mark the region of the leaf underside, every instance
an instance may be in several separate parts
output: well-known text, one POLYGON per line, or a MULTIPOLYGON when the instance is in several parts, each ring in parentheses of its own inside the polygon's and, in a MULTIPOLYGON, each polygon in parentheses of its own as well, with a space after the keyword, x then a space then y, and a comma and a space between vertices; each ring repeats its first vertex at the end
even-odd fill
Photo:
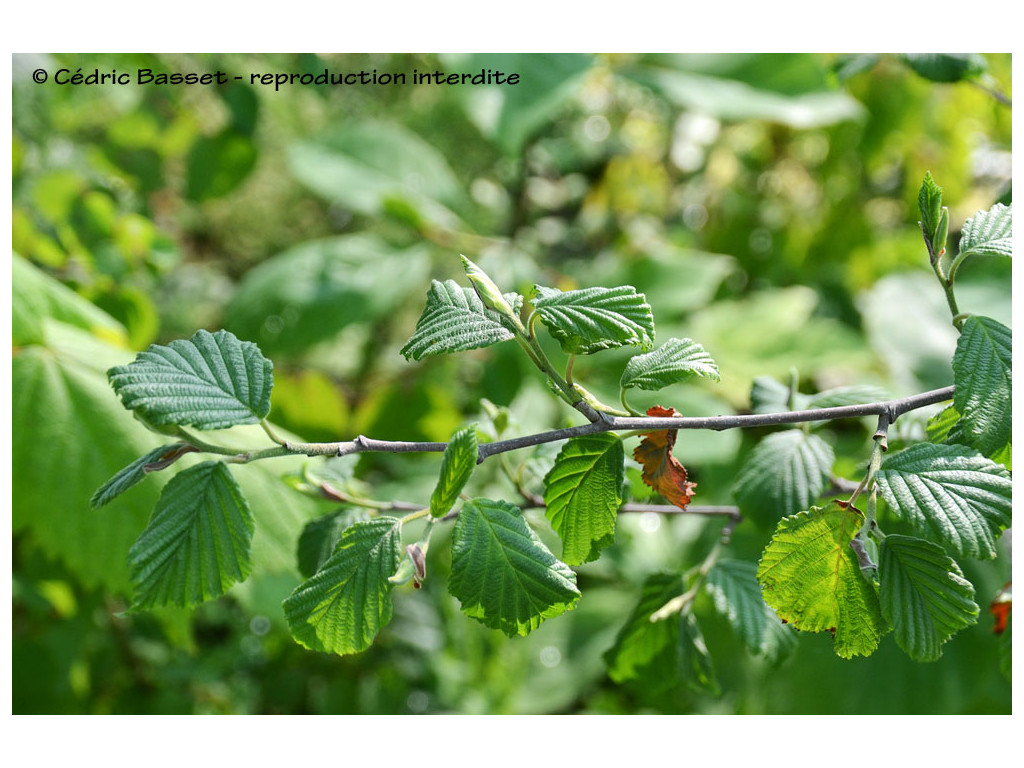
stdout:
POLYGON ((978 213, 963 225, 959 247, 959 258, 968 255, 979 255, 983 254, 1012 257, 1013 242, 1012 237, 1012 207, 998 203, 989 210, 978 213))
POLYGON ((190 340, 176 340, 167 345, 152 345, 127 365, 110 368, 108 378, 127 409, 136 411, 153 425, 190 425, 202 429, 220 429, 237 425, 257 423, 269 413, 272 384, 272 363, 264 357, 256 345, 239 339, 229 332, 222 330, 212 334, 201 329, 190 340))

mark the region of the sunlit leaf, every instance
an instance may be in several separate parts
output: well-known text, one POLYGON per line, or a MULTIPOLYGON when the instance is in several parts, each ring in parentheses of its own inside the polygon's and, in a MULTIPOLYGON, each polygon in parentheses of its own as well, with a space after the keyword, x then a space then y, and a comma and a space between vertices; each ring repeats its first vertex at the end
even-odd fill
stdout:
POLYGON ((797 629, 810 632, 830 631, 833 635, 835 653, 844 658, 871 654, 876 650, 885 624, 875 589, 861 573, 857 557, 849 545, 865 520, 861 513, 832 501, 827 507, 814 507, 781 520, 762 556, 757 572, 765 601, 780 617, 797 629))
POLYGON ((829 481, 829 474, 835 459, 833 449, 820 436, 794 429, 771 434, 758 443, 742 466, 734 482, 733 491, 744 514, 766 527, 772 525, 780 518, 807 508, 822 495, 829 481))
POLYGON ((559 290, 537 285, 533 306, 539 317, 567 354, 588 354, 605 349, 627 345, 638 346, 645 350, 652 346, 655 334, 652 310, 644 295, 631 286, 611 288, 594 287, 563 292, 559 290))
POLYGON ((992 558, 996 556, 995 542, 1001 531, 1010 526, 1012 507, 1012 485, 1009 473, 1000 465, 964 446, 954 445, 918 444, 886 457, 875 479, 878 490, 887 503, 900 517, 909 521, 924 535, 950 549, 958 557, 992 558))
POLYGON ((889 534, 881 544, 879 557, 880 601, 883 615, 892 625, 897 643, 910 657, 920 661, 933 661, 941 657, 941 645, 958 631, 977 622, 979 609, 974 600, 974 588, 964 577, 956 563, 936 544, 913 537, 889 534))
POLYGON ((380 517, 351 525, 343 532, 332 555, 312 577, 298 586, 284 602, 283 607, 293 638, 309 649, 341 655, 360 652, 369 647, 380 630, 391 619, 393 608, 390 594, 391 586, 388 580, 398 567, 401 551, 401 523, 397 518, 380 517))
POLYGON ((518 508, 506 502, 475 498, 461 507, 452 535, 452 563, 448 589, 460 602, 464 613, 509 636, 529 634, 545 620, 574 608, 580 596, 573 571, 548 550, 529 526, 518 508))
POLYGON ((191 425, 203 429, 216 429, 258 422, 269 413, 272 383, 272 364, 253 343, 241 341, 231 333, 222 330, 212 334, 201 329, 189 340, 176 340, 167 345, 153 345, 139 354, 131 364, 111 368, 108 375, 113 388, 121 398, 125 408, 136 410, 153 425, 191 425))
MULTIPOLYGON (((697 484, 689 481, 686 468, 671 454, 676 441, 677 430, 660 430, 645 433, 643 441, 634 449, 633 457, 642 467, 642 478, 645 484, 657 491, 668 501, 683 510, 689 504, 697 484)), ((669 417, 678 415, 675 409, 654 406, 647 410, 647 415, 653 417, 669 417)))
POLYGON ((992 255, 1012 257, 1013 246, 1012 227, 1012 206, 998 203, 989 210, 980 212, 966 222, 961 231, 958 259, 964 258, 970 255, 992 255))
MULTIPOLYGON (((414 334, 400 351, 407 359, 418 360, 429 355, 462 351, 484 347, 514 338, 513 334, 501 321, 501 317, 495 312, 486 308, 472 288, 463 288, 450 279, 442 283, 435 280, 428 291, 426 306, 417 324, 414 334)), ((522 297, 515 294, 507 294, 506 299, 517 312, 522 303, 522 297)))
POLYGON ((252 568, 251 544, 255 525, 247 500, 225 464, 221 462, 207 461, 180 472, 165 486, 148 525, 128 553, 134 596, 133 607, 137 609, 166 605, 192 606, 223 594, 231 585, 247 578, 252 568))
POLYGON ((688 338, 671 338, 658 348, 650 353, 635 356, 629 360, 620 380, 620 388, 638 388, 646 390, 657 390, 695 376, 720 381, 720 375, 717 365, 700 344, 688 338))
POLYGON ((444 452, 438 481, 431 496, 430 503, 431 514, 435 517, 445 516, 456 503, 462 490, 472 474, 477 464, 478 456, 477 438, 475 425, 471 425, 457 431, 452 437, 444 452))
POLYGON ((918 205, 921 216, 922 231, 930 244, 933 240, 941 217, 942 201, 942 189, 935 182, 930 172, 926 172, 918 196, 918 205))
POLYGON ((624 470, 624 448, 620 438, 606 433, 569 439, 564 445, 544 481, 545 489, 546 515, 562 541, 562 560, 570 565, 578 565, 596 559, 603 548, 613 543, 617 511, 622 502, 624 470))

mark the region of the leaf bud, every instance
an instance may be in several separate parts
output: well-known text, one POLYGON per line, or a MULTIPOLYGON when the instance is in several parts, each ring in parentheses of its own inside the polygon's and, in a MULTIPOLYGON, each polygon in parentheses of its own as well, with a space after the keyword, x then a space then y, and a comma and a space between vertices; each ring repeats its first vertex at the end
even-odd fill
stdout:
POLYGON ((514 317, 515 314, 498 287, 484 271, 462 254, 463 267, 468 278, 477 294, 485 306, 507 317, 514 317))

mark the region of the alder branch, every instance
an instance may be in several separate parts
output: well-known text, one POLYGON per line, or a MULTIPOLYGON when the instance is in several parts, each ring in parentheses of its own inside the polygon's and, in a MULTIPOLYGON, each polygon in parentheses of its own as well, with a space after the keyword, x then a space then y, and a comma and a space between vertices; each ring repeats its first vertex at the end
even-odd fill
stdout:
MULTIPOLYGON (((703 417, 612 417, 602 413, 596 420, 584 425, 549 431, 478 445, 478 464, 494 455, 537 445, 588 435, 612 431, 643 431, 693 429, 723 431, 732 429, 774 426, 872 416, 884 417, 888 424, 893 424, 900 415, 924 407, 953 399, 954 388, 950 386, 906 397, 866 404, 762 414, 744 414, 703 417)), ((261 452, 260 458, 268 458, 273 455, 302 454, 309 456, 341 456, 366 452, 444 452, 447 442, 413 442, 378 440, 361 435, 350 441, 323 443, 286 442, 279 448, 261 452)))

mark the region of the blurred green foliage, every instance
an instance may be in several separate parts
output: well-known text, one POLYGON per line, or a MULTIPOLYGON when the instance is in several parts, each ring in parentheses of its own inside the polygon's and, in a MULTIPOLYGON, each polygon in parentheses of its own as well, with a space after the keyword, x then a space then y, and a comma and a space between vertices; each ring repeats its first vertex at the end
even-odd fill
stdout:
MULTIPOLYGON (((15 55, 13 96, 14 404, 14 712, 258 713, 587 712, 618 713, 1008 713, 1010 686, 1000 672, 1000 645, 986 620, 955 638, 935 665, 912 663, 889 641, 870 659, 844 663, 824 637, 803 637, 793 657, 774 664, 749 656, 724 620, 701 619, 721 694, 613 683, 602 661, 652 573, 695 565, 720 532, 721 522, 623 515, 612 547, 578 572, 583 599, 576 610, 513 642, 466 619, 444 589, 448 562, 431 557, 422 591, 395 590, 395 618, 366 654, 341 658, 305 652, 288 637, 279 603, 299 581, 297 546, 305 522, 337 506, 307 499, 277 480, 302 468, 298 459, 269 462, 238 473, 257 515, 256 575, 199 611, 123 615, 127 548, 144 525, 163 479, 154 477, 100 511, 89 512, 88 497, 111 474, 160 442, 118 405, 103 373, 148 344, 222 326, 259 345, 275 362, 272 420, 306 439, 374 438, 443 440, 481 413, 480 398, 511 407, 511 435, 563 425, 566 414, 510 345, 410 365, 397 353, 415 324, 429 280, 458 277, 463 251, 505 288, 528 294, 534 282, 565 289, 634 284, 653 305, 659 338, 693 337, 718 360, 723 380, 662 392, 659 401, 691 416, 747 409, 754 377, 789 378, 794 367, 805 393, 845 384, 877 385, 896 396, 950 383, 954 337, 917 228, 916 190, 928 170, 944 188, 954 235, 969 216, 1011 196, 1010 56, 640 55, 193 55, 15 55), (249 73, 411 72, 520 72, 519 86, 359 85, 250 85, 249 73), (225 86, 39 85, 29 75, 38 67, 109 71, 225 72, 244 77, 225 86)), ((675 450, 698 482, 701 503, 729 503, 735 469, 754 443, 749 435, 691 433, 675 450)), ((438 456, 367 456, 354 469, 374 498, 425 501, 436 477, 438 456)), ((959 277, 963 306, 1009 322, 1009 261, 980 259, 959 277)), ((837 452, 837 468, 857 477, 866 455, 872 425, 842 421, 822 430, 837 452)), ((604 400, 614 400, 625 351, 578 360, 575 376, 604 400)), ((1007 560, 967 565, 983 606, 1010 577, 1007 560)), ((767 535, 748 521, 733 534, 732 556, 756 561, 767 535)), ((473 495, 513 492, 487 463, 473 477, 473 495)), ((539 481, 554 456, 547 446, 518 457, 539 481)), ((638 470, 627 466, 627 484, 642 498, 638 470)))

